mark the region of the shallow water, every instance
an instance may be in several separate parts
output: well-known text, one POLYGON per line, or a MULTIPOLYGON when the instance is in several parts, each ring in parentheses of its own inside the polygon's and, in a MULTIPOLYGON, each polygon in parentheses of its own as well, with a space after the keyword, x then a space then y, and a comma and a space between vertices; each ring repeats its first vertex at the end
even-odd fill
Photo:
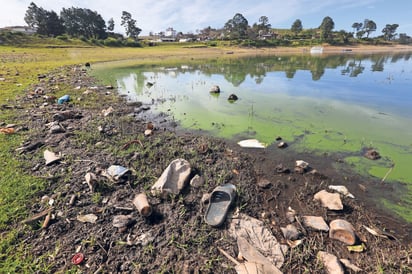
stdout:
POLYGON ((327 153, 337 153, 359 173, 385 179, 388 183, 396 181, 406 183, 408 190, 399 201, 381 201, 412 223, 412 170, 408 167, 412 161, 412 69, 411 53, 379 55, 361 55, 347 54, 323 56, 298 55, 286 56, 249 57, 235 60, 220 58, 207 61, 178 64, 169 67, 153 66, 123 66, 121 62, 108 63, 95 67, 95 73, 104 80, 118 86, 120 93, 127 95, 130 100, 156 104, 152 109, 170 114, 186 129, 202 130, 214 135, 238 141, 242 139, 255 138, 269 145, 275 142, 276 137, 280 136, 296 151, 320 154, 327 153), (372 161, 362 157, 365 147, 372 147, 378 150, 382 157, 379 161, 372 161), (210 94, 209 89, 216 84, 221 88, 221 94, 210 94), (227 99, 230 94, 236 94, 240 99, 231 103, 227 99))

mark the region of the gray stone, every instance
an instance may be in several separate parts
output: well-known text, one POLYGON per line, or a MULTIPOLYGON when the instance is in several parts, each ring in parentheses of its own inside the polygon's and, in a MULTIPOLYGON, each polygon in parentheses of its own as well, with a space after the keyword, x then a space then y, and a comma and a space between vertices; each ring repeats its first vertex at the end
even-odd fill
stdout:
POLYGON ((329 231, 329 227, 322 217, 316 216, 303 216, 303 224, 307 227, 313 228, 313 229, 321 231, 325 231, 325 232, 329 231))
POLYGON ((328 274, 344 274, 344 270, 341 264, 336 256, 332 254, 323 251, 319 251, 317 255, 318 259, 322 262, 325 269, 328 274))
POLYGON ((330 193, 324 190, 323 190, 321 191, 320 191, 314 195, 314 200, 320 201, 323 207, 326 207, 331 210, 341 210, 343 209, 343 205, 339 194, 337 193, 330 193))

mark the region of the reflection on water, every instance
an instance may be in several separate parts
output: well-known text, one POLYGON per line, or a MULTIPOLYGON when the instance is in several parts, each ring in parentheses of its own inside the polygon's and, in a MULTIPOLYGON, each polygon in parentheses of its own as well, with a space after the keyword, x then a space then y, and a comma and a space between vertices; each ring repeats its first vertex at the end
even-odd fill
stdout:
MULTIPOLYGON (((280 136, 291 144, 293 149, 317 153, 332 152, 344 153, 345 161, 353 165, 360 172, 383 178, 390 167, 395 166, 386 179, 407 182, 410 190, 404 199, 405 203, 412 202, 412 173, 408 165, 412 162, 412 94, 411 88, 412 70, 411 53, 405 53, 385 55, 360 55, 350 53, 328 56, 294 55, 231 59, 217 58, 208 61, 177 64, 170 67, 150 66, 122 67, 120 63, 116 65, 106 64, 96 69, 101 78, 118 84, 120 93, 126 94, 132 100, 148 103, 157 102, 152 109, 168 113, 181 123, 182 127, 207 131, 211 134, 228 138, 238 141, 243 138, 256 138, 268 144, 274 143, 276 137, 280 136), (374 147, 384 156, 378 161, 365 160, 361 153, 365 147, 374 147), (213 95, 208 92, 213 85, 219 85, 222 91, 219 95, 213 95), (230 94, 235 94, 240 98, 235 103, 227 100, 230 94)), ((412 220, 411 210, 405 212, 403 205, 403 215, 412 220)), ((402 207, 402 201, 395 206, 402 207)))

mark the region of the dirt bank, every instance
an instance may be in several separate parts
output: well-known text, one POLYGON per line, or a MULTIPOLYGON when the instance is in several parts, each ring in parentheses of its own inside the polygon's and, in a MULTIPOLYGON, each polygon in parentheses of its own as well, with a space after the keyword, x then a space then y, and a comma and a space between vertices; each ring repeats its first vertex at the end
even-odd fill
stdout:
MULTIPOLYGON (((77 270, 82 273, 235 273, 234 264, 219 252, 218 246, 236 259, 239 250, 235 240, 228 233, 228 221, 221 228, 213 228, 204 222, 206 205, 201 198, 219 185, 231 182, 238 189, 233 209, 260 220, 279 242, 289 248, 280 270, 285 273, 321 273, 325 270, 317 258, 318 251, 327 251, 362 268, 364 273, 406 273, 411 270, 410 226, 363 203, 362 196, 374 182, 365 182, 367 188, 354 192, 356 199, 341 196, 344 206, 342 210, 328 210, 312 199, 314 194, 330 185, 342 183, 331 165, 319 164, 324 162, 310 155, 276 154, 276 146, 265 149, 243 149, 227 141, 178 130, 174 121, 163 115, 153 115, 150 110, 151 105, 129 104, 117 96, 115 89, 97 85, 84 67, 70 67, 51 72, 40 79, 16 105, 23 107, 20 126, 29 131, 29 137, 16 153, 21 160, 23 169, 48 181, 48 187, 28 204, 31 214, 25 222, 13 224, 20 227, 20 240, 33 247, 30 254, 35 258, 43 258, 53 273, 77 270), (192 167, 191 177, 198 174, 202 179, 202 184, 185 186, 181 194, 162 198, 151 194, 150 188, 170 162, 178 158, 187 159, 192 167), (350 252, 345 244, 329 238, 327 232, 319 232, 302 225, 301 218, 306 215, 321 216, 328 223, 335 219, 345 219, 353 225, 363 247, 363 252, 350 252), (154 213, 146 219, 134 209, 132 201, 135 193, 146 192, 154 213), (291 222, 297 227, 302 243, 293 248, 280 229, 291 222), (122 182, 107 177, 103 174, 112 164, 127 167, 131 171, 122 182), (57 105, 56 86, 67 86, 71 101, 57 105), (60 160, 46 166, 43 153, 47 149, 59 154, 60 160), (295 161, 303 158, 311 167, 300 172, 295 171, 295 161), (119 227, 114 221, 116 216, 126 216, 129 220, 125 226, 119 227), (386 231, 378 236, 371 235, 363 226, 386 231), (87 173, 93 173, 96 177, 93 187, 85 182, 87 173), (290 221, 286 216, 289 207, 296 211, 296 219, 290 221), (149 122, 154 122, 153 134, 144 136, 149 122), (83 260, 78 264, 72 261, 74 254, 81 254, 83 260), (90 221, 81 221, 85 215, 92 216, 90 221)), ((349 180, 358 178, 354 175, 349 180)))

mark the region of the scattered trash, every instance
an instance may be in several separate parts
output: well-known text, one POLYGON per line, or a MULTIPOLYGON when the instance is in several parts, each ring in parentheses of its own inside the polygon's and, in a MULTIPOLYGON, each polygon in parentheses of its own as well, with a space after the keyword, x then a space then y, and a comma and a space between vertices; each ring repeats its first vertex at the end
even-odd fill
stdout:
POLYGON ((359 272, 363 270, 362 269, 353 264, 347 259, 340 259, 340 261, 345 267, 350 269, 355 272, 359 272))
POLYGON ((210 225, 216 227, 222 225, 226 219, 226 217, 230 207, 234 201, 236 194, 236 187, 232 184, 226 184, 221 186, 216 187, 211 194, 209 199, 209 203, 205 215, 205 221, 210 225))
POLYGON ((243 140, 238 142, 238 145, 245 148, 264 148, 266 147, 265 144, 262 143, 256 139, 246 139, 248 140, 243 140))
POLYGON ((345 196, 353 199, 355 198, 354 195, 349 192, 346 186, 340 185, 329 185, 328 189, 334 190, 341 194, 345 196))
MULTIPOLYGON (((261 265, 262 272, 260 273, 271 273, 275 274, 282 273, 271 261, 260 252, 244 238, 240 236, 238 238, 237 236, 237 241, 239 252, 240 253, 242 257, 246 259, 247 263, 253 263, 259 265, 261 265)), ((245 273, 250 273, 247 269, 248 272, 245 273)))
MULTIPOLYGON (((229 229, 229 233, 235 240, 239 237, 246 239, 248 243, 252 244, 255 249, 266 256, 267 260, 268 260, 278 268, 281 268, 284 262, 284 253, 285 255, 289 247, 286 245, 282 245, 278 242, 276 238, 272 233, 265 225, 262 221, 251 217, 244 214, 239 214, 237 218, 233 218, 230 224, 229 229)), ((243 252, 245 248, 242 245, 242 256, 247 259, 243 252)))
POLYGON ((319 251, 317 255, 317 258, 321 261, 323 265, 326 269, 326 273, 340 274, 344 274, 345 273, 343 268, 340 262, 336 256, 332 254, 323 251, 319 251))
POLYGON ((361 253, 362 252, 366 250, 366 245, 365 247, 364 243, 362 243, 359 245, 347 246, 348 251, 353 252, 361 253))
POLYGON ((45 150, 43 154, 44 154, 44 158, 46 162, 46 166, 48 166, 59 161, 60 161, 60 157, 58 156, 53 152, 49 150, 45 150))
POLYGON ((145 193, 138 193, 140 194, 136 194, 132 202, 139 212, 142 215, 146 217, 150 216, 152 212, 152 209, 148 201, 147 197, 145 193))
POLYGON ((65 95, 61 97, 60 97, 57 102, 58 104, 62 104, 70 101, 70 97, 69 95, 65 95))
POLYGON ((13 134, 15 133, 15 129, 11 127, 12 128, 7 128, 8 127, 4 128, 0 128, 0 133, 9 134, 13 134))
POLYGON ((83 253, 76 253, 72 258, 71 260, 72 264, 77 265, 78 265, 82 263, 84 259, 84 257, 83 253))
POLYGON ((218 85, 213 85, 215 86, 212 86, 211 90, 210 88, 210 93, 220 93, 220 87, 218 85))
POLYGON ((329 225, 330 227, 329 234, 329 238, 338 240, 348 245, 354 245, 356 242, 357 238, 354 231, 354 227, 348 221, 341 219, 337 219, 332 221, 331 221, 329 225))
POLYGON ((312 228, 316 230, 328 232, 329 231, 329 227, 322 217, 318 216, 303 216, 303 224, 307 227, 308 227, 312 228))
POLYGON ((372 160, 376 160, 381 158, 380 154, 374 149, 369 149, 365 152, 364 156, 369 159, 372 160))
POLYGON ((120 181, 126 177, 126 175, 130 174, 130 170, 122 166, 118 165, 111 165, 104 173, 103 171, 103 175, 115 181, 120 181))
POLYGON ((77 220, 84 223, 89 222, 87 223, 92 223, 92 224, 96 223, 96 222, 98 218, 95 214, 87 214, 85 215, 79 215, 77 216, 77 220))
POLYGON ((159 195, 164 196, 170 194, 179 194, 184 187, 185 187, 188 182, 189 174, 190 176, 191 168, 190 164, 187 160, 181 159, 177 159, 172 161, 166 169, 165 169, 160 177, 151 188, 152 193, 155 195, 159 195))
POLYGON ((314 195, 314 200, 320 201, 323 207, 326 207, 331 210, 341 210, 343 209, 343 205, 339 194, 337 193, 330 193, 324 190, 320 191, 314 195))

